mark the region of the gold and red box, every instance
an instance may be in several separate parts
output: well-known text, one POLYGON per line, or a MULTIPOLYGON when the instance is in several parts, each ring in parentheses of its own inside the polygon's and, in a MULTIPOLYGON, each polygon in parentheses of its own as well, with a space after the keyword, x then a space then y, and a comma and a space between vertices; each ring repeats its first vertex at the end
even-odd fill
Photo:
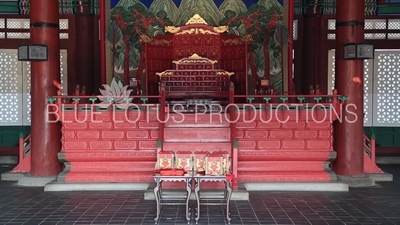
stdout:
POLYGON ((177 152, 175 155, 175 163, 176 161, 175 168, 178 169, 182 169, 185 171, 191 171, 193 167, 193 154, 190 152, 177 152))
POLYGON ((213 152, 212 155, 218 155, 222 157, 222 173, 219 175, 223 175, 231 173, 231 161, 230 154, 228 152, 224 151, 219 151, 217 152, 213 152))
POLYGON ((225 175, 225 172, 223 166, 223 158, 221 154, 211 154, 206 157, 206 165, 205 174, 207 175, 211 175, 216 176, 225 175))
POLYGON ((201 151, 200 152, 196 152, 194 156, 194 170, 197 171, 205 171, 206 169, 206 158, 209 154, 209 152, 201 151))
POLYGON ((174 154, 173 152, 169 152, 165 151, 167 152, 161 152, 157 154, 157 159, 156 168, 154 169, 158 170, 167 169, 171 169, 175 168, 175 159, 174 154))

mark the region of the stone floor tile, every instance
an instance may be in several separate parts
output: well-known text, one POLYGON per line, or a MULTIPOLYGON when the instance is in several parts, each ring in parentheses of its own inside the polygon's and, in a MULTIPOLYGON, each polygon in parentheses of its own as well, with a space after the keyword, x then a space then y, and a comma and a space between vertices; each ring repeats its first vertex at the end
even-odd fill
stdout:
MULTIPOLYGON (((378 183, 375 187, 361 188, 351 188, 349 192, 344 193, 304 192, 250 192, 250 201, 233 201, 231 205, 231 224, 258 225, 290 224, 301 225, 321 225, 325 224, 332 225, 351 225, 360 224, 365 225, 380 224, 385 225, 400 224, 400 197, 398 193, 400 186, 400 165, 384 165, 382 169, 394 175, 394 181, 378 183)), ((108 224, 133 225, 154 224, 154 219, 156 208, 153 201, 144 201, 142 192, 131 192, 127 191, 115 192, 43 192, 43 188, 28 188, 15 186, 13 182, 0 182, 0 225, 6 224, 31 225, 54 225, 85 224, 104 225, 108 224)), ((220 206, 202 206, 201 211, 201 219, 198 225, 221 225, 228 224, 225 218, 225 209, 220 206)), ((165 207, 161 214, 160 225, 177 224, 187 225, 184 206, 165 207)), ((189 225, 195 224, 193 212, 189 225)), ((0 172, 5 172, 2 166, 0 172)), ((194 204, 190 207, 194 210, 194 204)))

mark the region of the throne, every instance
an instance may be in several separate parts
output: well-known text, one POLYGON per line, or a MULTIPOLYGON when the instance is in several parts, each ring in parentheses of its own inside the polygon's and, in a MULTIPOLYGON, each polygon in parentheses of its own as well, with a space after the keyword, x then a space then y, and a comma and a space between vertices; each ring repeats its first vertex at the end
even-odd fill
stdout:
POLYGON ((183 26, 179 27, 167 26, 165 29, 168 34, 149 38, 145 44, 146 58, 146 84, 143 84, 146 88, 148 95, 159 95, 159 85, 165 84, 168 96, 172 98, 188 97, 192 99, 200 98, 209 99, 210 96, 220 95, 226 97, 226 89, 231 81, 235 83, 235 94, 247 94, 247 43, 241 40, 240 36, 228 34, 228 27, 224 26, 215 27, 208 25, 205 20, 196 14, 183 26))

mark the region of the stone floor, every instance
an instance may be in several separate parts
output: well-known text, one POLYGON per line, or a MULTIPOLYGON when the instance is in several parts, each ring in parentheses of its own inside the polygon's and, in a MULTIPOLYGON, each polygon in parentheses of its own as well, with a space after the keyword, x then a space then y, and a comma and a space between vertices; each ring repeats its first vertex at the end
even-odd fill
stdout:
MULTIPOLYGON (((250 202, 231 202, 232 224, 243 224, 247 225, 264 224, 294 224, 298 225, 307 224, 321 225, 326 224, 359 224, 364 225, 381 224, 385 225, 394 224, 400 224, 400 165, 388 165, 381 168, 394 175, 394 182, 382 183, 370 188, 355 188, 346 193, 296 192, 280 192, 250 193, 250 202)), ((43 188, 29 188, 17 187, 14 182, 0 182, 0 224, 30 225, 47 224, 52 225, 59 224, 63 225, 74 224, 125 224, 129 225, 154 224, 155 205, 153 201, 143 201, 143 192, 43 192, 43 188)), ((222 206, 209 206, 202 210, 202 218, 198 224, 209 224, 218 225, 225 224, 222 206)), ((184 219, 184 206, 171 206, 164 209, 160 224, 188 224, 184 219)), ((0 172, 4 172, 12 168, 2 167, 0 172)))

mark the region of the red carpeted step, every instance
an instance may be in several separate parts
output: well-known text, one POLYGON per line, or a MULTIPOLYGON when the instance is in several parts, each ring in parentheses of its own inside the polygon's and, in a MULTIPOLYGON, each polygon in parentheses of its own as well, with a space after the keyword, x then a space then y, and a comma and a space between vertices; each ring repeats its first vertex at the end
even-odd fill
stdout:
POLYGON ((192 142, 198 142, 196 143, 203 142, 230 142, 230 128, 173 128, 166 128, 164 134, 164 138, 165 142, 179 142, 183 143, 192 142))

